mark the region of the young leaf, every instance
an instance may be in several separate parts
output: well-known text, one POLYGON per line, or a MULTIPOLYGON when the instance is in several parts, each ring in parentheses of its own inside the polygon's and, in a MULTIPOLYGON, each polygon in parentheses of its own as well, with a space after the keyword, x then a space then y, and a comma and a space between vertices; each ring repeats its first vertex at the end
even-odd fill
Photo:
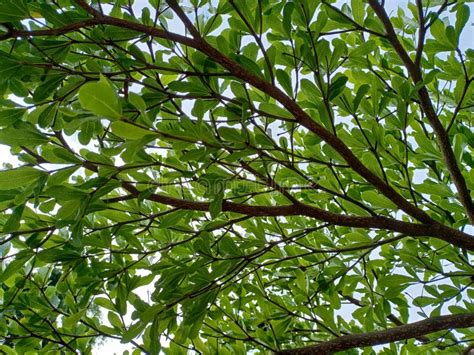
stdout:
POLYGON ((125 139, 134 140, 138 140, 148 135, 158 135, 154 132, 146 129, 134 124, 126 122, 120 121, 114 121, 111 125, 112 132, 118 136, 125 139))
POLYGON ((122 115, 122 110, 118 95, 110 83, 105 77, 101 76, 99 81, 84 84, 79 91, 79 100, 82 107, 87 110, 100 117, 108 118, 112 120, 120 119, 122 115))

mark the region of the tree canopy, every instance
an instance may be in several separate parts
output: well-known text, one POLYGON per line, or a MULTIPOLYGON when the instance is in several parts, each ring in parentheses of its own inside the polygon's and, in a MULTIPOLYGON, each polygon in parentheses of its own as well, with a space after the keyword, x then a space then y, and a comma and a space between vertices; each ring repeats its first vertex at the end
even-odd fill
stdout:
POLYGON ((0 353, 90 353, 105 338, 132 345, 136 354, 217 354, 274 353, 322 354, 344 351, 348 354, 403 354, 458 353, 467 350, 474 339, 473 234, 474 147, 473 114, 474 50, 459 45, 464 32, 472 31, 468 0, 414 0, 397 8, 382 0, 188 0, 1 0, 0 11, 0 144, 8 146, 14 158, 0 169, 0 285, 0 353))

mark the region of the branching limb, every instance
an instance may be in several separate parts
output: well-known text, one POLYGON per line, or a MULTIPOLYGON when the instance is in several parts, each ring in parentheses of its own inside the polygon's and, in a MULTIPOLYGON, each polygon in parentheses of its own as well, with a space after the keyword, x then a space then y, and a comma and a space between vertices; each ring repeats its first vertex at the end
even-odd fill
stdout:
MULTIPOLYGON (((446 166, 457 189, 460 201, 464 208, 471 223, 474 223, 474 204, 470 196, 470 192, 456 160, 449 138, 447 131, 443 126, 434 108, 427 88, 423 85, 418 91, 420 99, 420 105, 435 133, 437 141, 444 159, 446 166)), ((408 53, 400 42, 390 19, 383 6, 376 0, 369 0, 370 5, 384 26, 386 33, 388 39, 407 69, 411 78, 416 85, 423 81, 423 77, 419 65, 411 59, 408 53)))
POLYGON ((276 352, 276 354, 296 354, 300 355, 309 354, 329 354, 350 349, 383 344, 414 338, 439 331, 460 328, 465 328, 474 326, 474 313, 469 313, 465 314, 460 314, 435 317, 385 330, 366 333, 346 335, 326 342, 307 347, 276 352))

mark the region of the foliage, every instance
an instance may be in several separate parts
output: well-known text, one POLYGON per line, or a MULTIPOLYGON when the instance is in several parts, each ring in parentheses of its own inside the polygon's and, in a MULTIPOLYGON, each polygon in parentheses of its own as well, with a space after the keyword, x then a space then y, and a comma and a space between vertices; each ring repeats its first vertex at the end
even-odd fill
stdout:
POLYGON ((132 2, 123 0, 1 0, 0 11, 0 143, 9 146, 17 161, 0 170, 1 245, 0 352, 26 354, 64 351, 90 353, 99 339, 112 338, 134 346, 136 352, 182 354, 190 350, 206 354, 239 354, 303 348, 310 354, 344 350, 349 354, 374 352, 373 345, 388 343, 379 354, 459 353, 474 336, 473 240, 474 141, 472 108, 474 104, 474 50, 460 48, 460 38, 470 22, 469 1, 418 0, 392 11, 376 0, 338 2, 327 0, 209 0, 132 2))

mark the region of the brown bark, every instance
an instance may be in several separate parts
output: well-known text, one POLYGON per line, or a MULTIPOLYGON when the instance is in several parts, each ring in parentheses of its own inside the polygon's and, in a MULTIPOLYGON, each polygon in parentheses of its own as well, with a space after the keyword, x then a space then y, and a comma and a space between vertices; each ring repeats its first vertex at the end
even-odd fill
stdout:
POLYGON ((439 331, 460 328, 465 328, 474 326, 474 313, 462 314, 433 317, 420 321, 380 331, 342 336, 335 339, 306 347, 284 350, 275 353, 279 355, 287 354, 304 355, 308 355, 312 354, 317 355, 329 354, 350 349, 383 344, 414 338, 439 331))
MULTIPOLYGON (((464 208, 471 223, 474 223, 474 204, 472 200, 465 180, 457 163, 456 158, 452 149, 448 134, 441 122, 434 108, 427 88, 424 85, 418 90, 420 105, 434 131, 437 142, 442 154, 444 161, 458 192, 459 199, 464 208)), ((410 76, 415 84, 420 84, 423 80, 423 76, 419 66, 410 57, 399 40, 391 21, 383 6, 376 0, 369 0, 370 5, 382 23, 386 31, 387 37, 395 50, 407 69, 410 76)), ((420 28, 421 35, 419 41, 424 41, 424 36, 425 28, 420 28)), ((418 50, 416 62, 421 62, 421 49, 418 50)), ((422 43, 418 43, 418 48, 423 48, 422 43)))
MULTIPOLYGON (((470 250, 474 250, 474 237, 462 232, 442 225, 437 223, 431 224, 419 224, 401 221, 386 217, 378 216, 363 217, 337 214, 310 205, 302 204, 298 204, 279 206, 265 206, 241 204, 227 201, 223 201, 222 211, 227 212, 233 212, 255 217, 276 216, 306 216, 335 225, 344 226, 348 226, 356 228, 377 229, 389 230, 415 237, 434 237, 448 242, 456 246, 470 250)), ((151 194, 146 199, 181 209, 208 212, 210 203, 197 201, 185 200, 159 194, 151 194)), ((140 193, 133 184, 124 182, 121 186, 137 198, 140 193)))

